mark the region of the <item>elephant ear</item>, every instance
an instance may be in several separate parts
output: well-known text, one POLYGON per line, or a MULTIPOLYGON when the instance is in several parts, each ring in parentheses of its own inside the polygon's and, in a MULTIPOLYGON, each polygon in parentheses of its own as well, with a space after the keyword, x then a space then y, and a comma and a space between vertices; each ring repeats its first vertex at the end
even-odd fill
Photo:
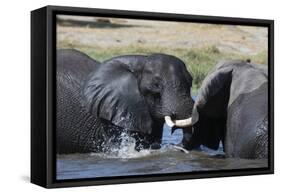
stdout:
POLYGON ((232 79, 232 67, 228 66, 222 66, 220 63, 217 68, 206 77, 203 82, 193 108, 192 118, 192 122, 194 127, 194 135, 199 138, 202 144, 208 147, 213 149, 217 149, 219 145, 220 140, 224 139, 224 135, 226 120, 227 109, 230 91, 230 87, 232 79))
POLYGON ((131 71, 128 70, 128 66, 118 61, 114 60, 112 61, 107 61, 100 65, 99 69, 91 74, 88 80, 85 84, 83 92, 86 101, 85 105, 89 112, 90 112, 97 117, 104 119, 114 124, 127 130, 151 134, 152 128, 152 120, 150 116, 149 111, 144 98, 141 94, 138 87, 138 83, 136 78, 131 71))

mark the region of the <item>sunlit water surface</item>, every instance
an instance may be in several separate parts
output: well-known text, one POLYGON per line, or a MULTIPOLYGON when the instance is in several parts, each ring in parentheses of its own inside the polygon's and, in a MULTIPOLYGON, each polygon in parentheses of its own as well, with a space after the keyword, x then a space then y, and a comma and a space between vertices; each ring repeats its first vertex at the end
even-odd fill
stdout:
POLYGON ((186 153, 174 147, 173 145, 179 143, 182 138, 182 131, 177 129, 172 136, 170 129, 164 125, 164 129, 162 147, 160 150, 143 150, 139 152, 134 150, 134 140, 124 135, 124 140, 119 148, 113 148, 110 154, 98 153, 61 155, 57 155, 57 179, 73 179, 84 178, 105 177, 116 176, 137 175, 152 174, 175 173, 180 172, 203 171, 226 169, 258 168, 267 167, 267 159, 252 160, 240 159, 227 159, 219 156, 223 155, 223 152, 221 148, 217 151, 215 151, 202 147, 198 150, 186 153))

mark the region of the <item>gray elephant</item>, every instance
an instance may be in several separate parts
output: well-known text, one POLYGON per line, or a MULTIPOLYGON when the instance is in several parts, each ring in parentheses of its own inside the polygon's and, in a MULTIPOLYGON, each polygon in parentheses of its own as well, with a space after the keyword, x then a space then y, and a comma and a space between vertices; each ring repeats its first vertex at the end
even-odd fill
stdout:
MULTIPOLYGON (((84 83, 89 73, 95 70, 99 65, 99 63, 83 53, 72 49, 64 49, 62 50, 57 50, 57 57, 56 86, 56 129, 56 143, 57 153, 80 152, 78 151, 85 149, 85 150, 89 149, 78 141, 72 134, 78 133, 79 128, 81 128, 83 124, 83 117, 87 122, 86 118, 94 124, 99 125, 91 115, 85 111, 82 106, 83 98, 81 94, 81 88, 83 88, 84 83), (77 147, 72 145, 77 144, 77 147)), ((88 128, 84 127, 85 131, 84 133, 79 134, 80 139, 83 139, 89 141, 86 134, 88 128)))
POLYGON ((192 83, 192 77, 186 69, 185 64, 179 59, 173 56, 162 54, 155 54, 147 56, 139 55, 129 55, 116 57, 103 62, 100 64, 84 54, 74 50, 58 50, 57 56, 57 153, 92 152, 106 151, 113 145, 119 144, 123 133, 125 133, 136 140, 136 150, 148 148, 160 148, 163 130, 164 117, 168 116, 174 119, 182 119, 191 116, 193 104, 194 103, 190 95, 190 90, 192 83))
MULTIPOLYGON (((184 129, 184 137, 182 142, 184 147, 190 150, 202 145, 206 146, 212 149, 218 149, 221 140, 226 157, 251 158, 249 159, 260 158, 267 158, 268 154, 268 73, 266 67, 252 64, 248 61, 226 61, 218 64, 213 72, 209 73, 203 82, 193 108, 192 118, 181 121, 181 125, 184 129)), ((171 126, 178 124, 174 122, 171 126)))

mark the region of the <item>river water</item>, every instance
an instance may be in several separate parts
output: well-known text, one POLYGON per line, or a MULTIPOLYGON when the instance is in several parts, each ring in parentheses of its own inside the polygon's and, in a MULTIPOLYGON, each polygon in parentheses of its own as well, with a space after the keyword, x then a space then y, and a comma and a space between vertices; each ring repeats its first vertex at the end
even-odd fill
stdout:
POLYGON ((109 154, 99 153, 79 154, 57 155, 57 180, 70 179, 103 177, 117 176, 136 175, 152 174, 175 173, 180 172, 203 171, 213 170, 228 169, 258 168, 267 167, 267 159, 250 160, 242 159, 234 159, 219 157, 223 155, 221 145, 219 150, 214 151, 202 146, 199 150, 187 152, 179 150, 174 145, 180 142, 182 138, 182 130, 176 130, 172 136, 170 130, 170 129, 164 125, 162 148, 159 150, 143 150, 139 152, 134 150, 134 141, 127 137, 126 137, 119 148, 114 150, 109 154))

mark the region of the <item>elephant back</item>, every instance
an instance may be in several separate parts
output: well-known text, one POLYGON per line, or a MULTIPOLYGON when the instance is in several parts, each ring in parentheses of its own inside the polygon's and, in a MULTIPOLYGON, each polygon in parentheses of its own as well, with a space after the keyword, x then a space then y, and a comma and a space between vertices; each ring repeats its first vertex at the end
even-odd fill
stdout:
POLYGON ((76 82, 80 85, 85 81, 88 75, 92 72, 98 67, 100 63, 97 61, 91 58, 87 55, 79 51, 72 49, 61 49, 57 51, 57 74, 60 76, 64 76, 69 78, 76 82))

